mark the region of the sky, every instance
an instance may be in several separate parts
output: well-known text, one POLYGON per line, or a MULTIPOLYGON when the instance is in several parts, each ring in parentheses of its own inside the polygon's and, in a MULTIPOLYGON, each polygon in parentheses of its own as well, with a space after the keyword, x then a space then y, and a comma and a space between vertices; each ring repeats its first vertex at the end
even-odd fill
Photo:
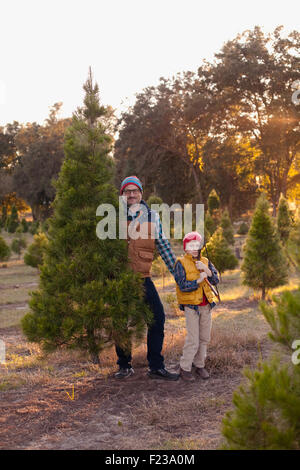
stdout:
POLYGON ((135 93, 142 91, 145 87, 158 84, 160 77, 171 77, 179 72, 190 70, 195 72, 204 59, 211 60, 227 41, 235 38, 238 34, 259 24, 265 32, 271 32, 279 25, 283 25, 286 33, 300 28, 300 2, 296 0, 277 1, 273 0, 205 0, 89 0, 0 0, 0 127, 12 121, 42 123, 49 113, 50 107, 57 102, 64 102, 59 117, 70 117, 75 109, 82 104, 84 94, 82 86, 88 76, 88 67, 92 67, 93 75, 99 86, 102 105, 112 105, 119 113, 134 102, 135 93))

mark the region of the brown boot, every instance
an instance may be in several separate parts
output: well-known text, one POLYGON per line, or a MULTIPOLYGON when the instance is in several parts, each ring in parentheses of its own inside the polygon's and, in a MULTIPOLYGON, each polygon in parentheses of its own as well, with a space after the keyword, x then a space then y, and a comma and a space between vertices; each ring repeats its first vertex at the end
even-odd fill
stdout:
POLYGON ((180 375, 181 377, 184 381, 193 382, 195 381, 195 379, 191 372, 183 370, 184 369, 180 368, 180 375))
POLYGON ((202 368, 196 367, 196 373, 203 379, 208 379, 210 376, 208 372, 204 367, 202 368))

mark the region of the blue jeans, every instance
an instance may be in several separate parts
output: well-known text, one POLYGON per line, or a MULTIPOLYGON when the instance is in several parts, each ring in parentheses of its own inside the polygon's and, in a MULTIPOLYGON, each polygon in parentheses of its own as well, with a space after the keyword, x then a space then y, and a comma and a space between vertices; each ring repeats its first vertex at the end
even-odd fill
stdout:
MULTIPOLYGON (((145 301, 149 306, 153 313, 153 322, 148 329, 147 338, 147 358, 150 370, 156 370, 164 367, 164 359, 161 353, 163 344, 165 316, 164 309, 154 284, 149 276, 144 279, 145 301)), ((131 353, 126 353, 116 345, 116 351, 118 358, 117 364, 122 368, 127 368, 131 367, 132 356, 131 353)))

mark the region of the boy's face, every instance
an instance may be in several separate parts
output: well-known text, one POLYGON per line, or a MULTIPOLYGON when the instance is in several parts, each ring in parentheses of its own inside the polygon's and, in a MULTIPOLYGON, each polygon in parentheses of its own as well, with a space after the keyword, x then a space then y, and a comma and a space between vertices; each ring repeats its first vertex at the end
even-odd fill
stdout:
POLYGON ((198 250, 186 250, 187 255, 188 254, 191 254, 193 258, 197 258, 198 256, 198 250))
POLYGON ((199 253, 200 248, 200 243, 196 240, 195 240, 188 243, 187 243, 185 252, 188 254, 191 254, 193 258, 197 258, 199 253))

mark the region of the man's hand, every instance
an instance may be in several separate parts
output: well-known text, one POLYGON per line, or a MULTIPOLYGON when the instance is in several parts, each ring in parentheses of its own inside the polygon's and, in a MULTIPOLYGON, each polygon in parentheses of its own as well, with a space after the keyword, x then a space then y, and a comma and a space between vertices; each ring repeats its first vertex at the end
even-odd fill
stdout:
POLYGON ((199 271, 202 270, 210 277, 212 274, 210 270, 206 264, 204 264, 204 263, 200 261, 196 261, 196 266, 199 271))
POLYGON ((199 284, 204 281, 205 278, 207 278, 207 273, 203 271, 203 272, 200 273, 200 277, 197 279, 197 283, 199 284))

